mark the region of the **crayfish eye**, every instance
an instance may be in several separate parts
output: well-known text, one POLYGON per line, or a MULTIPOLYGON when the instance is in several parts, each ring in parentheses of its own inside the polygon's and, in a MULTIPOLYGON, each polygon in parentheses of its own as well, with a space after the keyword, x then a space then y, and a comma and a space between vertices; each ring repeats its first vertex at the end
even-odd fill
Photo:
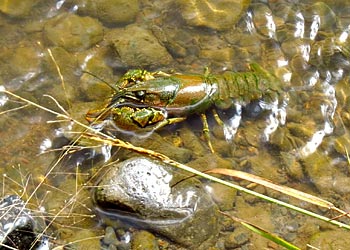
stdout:
POLYGON ((139 90, 141 91, 138 91, 135 93, 136 97, 141 98, 143 98, 145 95, 145 91, 143 90, 139 90))

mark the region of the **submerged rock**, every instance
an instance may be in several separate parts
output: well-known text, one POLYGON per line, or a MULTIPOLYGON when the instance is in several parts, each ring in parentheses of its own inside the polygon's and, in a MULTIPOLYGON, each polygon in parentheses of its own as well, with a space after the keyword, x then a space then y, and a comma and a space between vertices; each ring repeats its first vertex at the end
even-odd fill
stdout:
POLYGON ((8 15, 16 17, 21 17, 28 15, 34 6, 35 5, 40 1, 38 0, 14 0, 10 1, 1 1, 0 4, 0 11, 8 15))
POLYGON ((66 13, 56 16, 48 21, 44 27, 44 35, 51 45, 62 47, 68 51, 81 51, 89 48, 93 45, 102 40, 103 36, 103 27, 101 23, 97 20, 90 17, 81 17, 77 15, 73 14, 67 14, 66 13))
POLYGON ((249 248, 249 239, 251 236, 249 232, 246 229, 242 228, 237 228, 231 233, 226 236, 224 246, 225 244, 225 249, 244 249, 244 246, 246 246, 248 250, 249 248))
POLYGON ((152 32, 136 25, 129 25, 122 29, 113 29, 110 33, 106 35, 106 40, 110 42, 113 46, 123 62, 128 65, 132 67, 140 67, 155 65, 165 65, 169 64, 172 60, 172 58, 165 48, 159 42, 152 32))
POLYGON ((251 1, 247 0, 229 0, 219 1, 211 0, 207 1, 193 0, 180 0, 179 3, 182 15, 185 20, 189 25, 194 26, 202 26, 214 29, 221 30, 232 28, 249 5, 251 1))
POLYGON ((204 242, 209 241, 215 237, 219 232, 218 221, 218 209, 209 195, 205 191, 200 182, 192 178, 186 179, 169 166, 159 161, 150 159, 145 157, 135 157, 120 163, 114 166, 104 175, 102 180, 98 184, 94 192, 97 209, 103 217, 112 217, 120 219, 158 233, 167 237, 171 240, 190 248, 199 246, 204 242))
POLYGON ((42 239, 38 236, 42 231, 44 229, 44 225, 40 223, 38 219, 34 219, 31 211, 25 207, 27 204, 16 195, 10 195, 3 197, 0 201, 0 240, 1 246, 5 246, 12 249, 48 249, 48 245, 47 241, 42 239))
POLYGON ((43 53, 42 49, 35 44, 30 42, 23 41, 17 44, 15 45, 17 46, 12 48, 8 47, 4 47, 0 49, 0 57, 7 59, 0 62, 0 73, 5 81, 5 86, 12 90, 16 90, 20 88, 25 84, 33 80, 34 84, 27 85, 30 91, 36 86, 40 85, 36 79, 42 72, 43 57, 42 54, 43 53))
POLYGON ((128 23, 133 22, 139 10, 139 5, 138 0, 100 0, 97 2, 93 0, 76 0, 75 3, 79 6, 78 11, 79 13, 97 18, 101 21, 105 23, 112 24, 117 24, 128 23))

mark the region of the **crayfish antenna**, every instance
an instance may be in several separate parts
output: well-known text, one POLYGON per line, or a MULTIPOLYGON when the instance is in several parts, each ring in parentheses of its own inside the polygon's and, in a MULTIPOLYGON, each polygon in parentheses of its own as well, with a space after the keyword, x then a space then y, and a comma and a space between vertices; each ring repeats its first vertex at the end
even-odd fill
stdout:
POLYGON ((117 92, 121 90, 118 88, 117 88, 111 84, 100 77, 88 71, 82 70, 83 73, 86 73, 92 76, 100 81, 104 83, 112 89, 117 92))

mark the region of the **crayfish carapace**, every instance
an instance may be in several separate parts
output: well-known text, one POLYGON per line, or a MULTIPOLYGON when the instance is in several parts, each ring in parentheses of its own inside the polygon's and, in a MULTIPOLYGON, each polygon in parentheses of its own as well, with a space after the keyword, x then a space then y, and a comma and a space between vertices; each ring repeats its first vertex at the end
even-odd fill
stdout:
POLYGON ((240 122, 242 106, 257 100, 262 109, 267 109, 272 111, 269 124, 265 130, 267 136, 277 128, 278 123, 283 122, 283 107, 279 99, 282 92, 282 83, 273 75, 263 69, 258 64, 252 63, 250 67, 251 71, 245 72, 225 72, 221 75, 210 74, 207 69, 204 75, 167 74, 162 72, 149 72, 145 70, 129 70, 117 83, 117 89, 108 105, 101 111, 89 111, 86 117, 88 121, 96 124, 111 123, 117 130, 128 131, 153 131, 170 124, 183 121, 187 117, 194 114, 200 115, 203 125, 203 129, 209 148, 213 152, 209 134, 209 130, 205 112, 212 108, 215 120, 223 126, 225 136, 227 140, 232 140, 240 122), (221 120, 215 109, 226 110, 234 107, 237 113, 225 122, 221 120), (278 121, 277 117, 282 117, 278 121))

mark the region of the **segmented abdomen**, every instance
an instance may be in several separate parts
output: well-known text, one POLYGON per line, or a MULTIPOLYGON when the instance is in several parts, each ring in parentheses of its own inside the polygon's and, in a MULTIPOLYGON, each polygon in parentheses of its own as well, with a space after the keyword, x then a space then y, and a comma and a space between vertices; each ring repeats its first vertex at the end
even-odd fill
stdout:
POLYGON ((269 80, 253 72, 226 72, 221 75, 217 75, 209 77, 209 81, 213 84, 217 84, 218 88, 217 92, 214 98, 215 105, 222 109, 226 109, 232 106, 232 101, 238 101, 248 103, 254 100, 257 100, 270 93, 269 84, 269 80))

